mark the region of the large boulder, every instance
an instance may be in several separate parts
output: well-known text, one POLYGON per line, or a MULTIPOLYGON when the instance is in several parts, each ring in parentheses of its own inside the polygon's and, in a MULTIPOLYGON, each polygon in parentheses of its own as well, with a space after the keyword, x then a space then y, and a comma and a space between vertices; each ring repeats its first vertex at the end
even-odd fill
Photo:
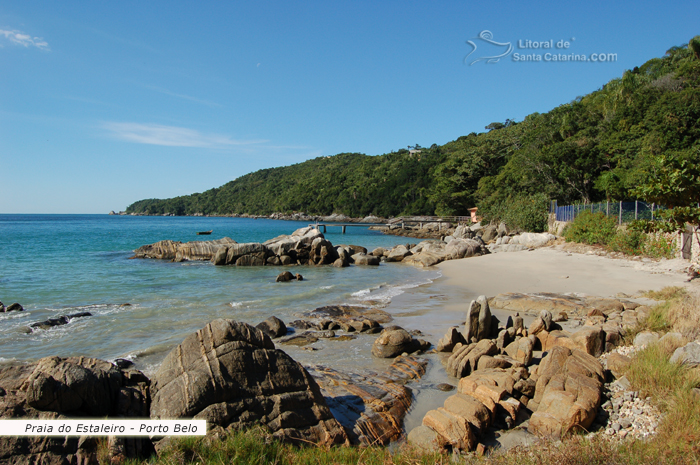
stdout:
POLYGON ((483 229, 483 233, 481 236, 482 240, 487 243, 497 237, 497 226, 493 225, 489 225, 483 229))
POLYGON ((208 241, 193 241, 185 243, 177 241, 165 240, 143 246, 134 251, 134 258, 144 258, 172 260, 177 261, 212 260, 220 249, 236 244, 232 239, 226 237, 221 239, 208 241))
POLYGON ((235 244, 228 247, 225 264, 229 265, 246 266, 263 266, 266 262, 267 258, 273 253, 265 245, 258 243, 244 243, 240 244, 235 244))
POLYGON ((485 254, 487 252, 482 242, 471 239, 452 239, 445 247, 445 251, 448 255, 450 259, 458 259, 481 255, 485 254))
POLYGON ((476 343, 465 345, 460 344, 456 345, 451 356, 448 358, 446 370, 449 375, 459 379, 470 374, 472 371, 476 370, 479 359, 483 356, 492 356, 498 353, 498 349, 494 341, 490 339, 484 339, 476 343))
POLYGON ((522 233, 519 235, 513 236, 508 244, 519 244, 529 248, 534 248, 541 247, 545 245, 549 242, 556 239, 556 236, 548 233, 522 233))
POLYGON ((230 238, 226 237, 221 239, 209 241, 193 241, 181 244, 178 247, 174 261, 178 262, 187 261, 211 261, 218 251, 223 248, 235 245, 237 243, 230 238))
POLYGON ((423 241, 411 250, 412 255, 405 257, 402 262, 421 267, 427 267, 435 265, 445 260, 448 260, 450 256, 446 249, 446 243, 439 241, 423 241))
POLYGON ((176 255, 178 246, 182 244, 180 241, 164 240, 152 244, 148 244, 138 248, 134 252, 134 258, 145 258, 158 259, 173 260, 176 255))
POLYGON ((675 350, 670 360, 673 363, 678 363, 692 367, 696 367, 700 366, 700 343, 696 341, 688 344, 675 350))
POLYGON ((275 316, 272 316, 255 326, 259 329, 272 338, 275 338, 283 336, 287 334, 287 328, 284 322, 280 319, 275 316))
POLYGON ((463 335, 459 332, 458 327, 455 326, 448 329, 448 330, 444 337, 440 339, 436 348, 436 352, 452 352, 452 351, 457 343, 465 344, 466 341, 463 335))
POLYGON ((381 261, 379 257, 374 256, 361 253, 352 255, 352 260, 355 265, 362 265, 379 266, 381 261))
POLYGON ((48 357, 40 360, 32 373, 26 381, 26 395, 28 405, 38 410, 45 410, 64 413, 73 413, 90 417, 111 415, 115 413, 116 402, 122 383, 122 373, 114 364, 97 359, 75 358, 64 359, 57 357, 48 357))
POLYGON ((344 443, 347 439, 345 432, 331 414, 317 384, 302 366, 282 351, 276 349, 268 336, 252 326, 231 320, 217 319, 188 337, 168 354, 153 378, 151 412, 151 418, 189 418, 206 419, 210 424, 225 427, 241 428, 261 424, 270 429, 275 437, 286 440, 320 444, 344 443))
POLYGON ((310 247, 315 239, 319 238, 323 239, 324 237, 320 231, 310 226, 296 230, 290 235, 282 235, 264 242, 263 244, 276 255, 280 256, 285 255, 289 255, 288 252, 295 249, 306 248, 310 247))
POLYGON ((399 262, 403 260, 408 256, 411 255, 411 251, 404 245, 398 245, 390 250, 386 258, 386 262, 399 262))
POLYGON ((322 265, 333 264, 339 257, 338 253, 332 243, 323 238, 315 238, 312 244, 309 254, 309 261, 315 265, 322 265))
MULTIPOLYGON (((106 361, 83 357, 46 357, 33 364, 15 363, 0 368, 0 419, 24 419, 93 418, 144 418, 149 416, 148 395, 149 380, 139 371, 132 368, 120 368, 106 361)), ((34 436, 18 437, 0 436, 0 463, 42 463, 46 464, 97 463, 97 442, 86 437, 48 437, 34 436)), ((112 459, 119 461, 127 457, 147 456, 153 451, 149 438, 120 438, 119 442, 123 447, 109 450, 112 459)))
POLYGON ((475 301, 471 301, 468 308, 464 331, 463 333, 464 337, 467 342, 477 342, 483 339, 491 336, 491 327, 492 317, 486 296, 483 295, 478 297, 475 301))
POLYGON ((571 432, 587 430, 594 420, 601 400, 604 375, 602 364, 594 357, 578 349, 571 350, 560 346, 555 346, 538 367, 534 401, 529 407, 537 407, 530 420, 528 429, 531 433, 546 436, 560 437, 571 432))

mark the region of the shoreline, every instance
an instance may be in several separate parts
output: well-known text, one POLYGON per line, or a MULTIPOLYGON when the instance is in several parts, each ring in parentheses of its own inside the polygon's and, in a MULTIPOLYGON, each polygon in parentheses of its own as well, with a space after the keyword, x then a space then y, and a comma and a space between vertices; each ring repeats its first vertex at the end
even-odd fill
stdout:
MULTIPOLYGON (((629 259, 619 259, 589 254, 569 253, 558 246, 549 246, 527 251, 498 253, 442 262, 434 267, 440 270, 441 276, 432 283, 411 290, 393 300, 386 309, 394 316, 396 324, 409 330, 418 329, 424 332, 424 337, 435 344, 451 326, 464 327, 466 312, 469 302, 481 295, 491 298, 498 294, 510 292, 529 293, 551 292, 556 293, 577 293, 602 297, 615 297, 622 292, 626 299, 645 304, 656 303, 639 295, 643 291, 660 289, 667 286, 691 287, 684 272, 687 263, 682 260, 667 260, 645 262, 629 259), (422 300, 428 311, 420 315, 397 311, 408 300, 422 300)), ((419 425, 427 411, 439 407, 454 392, 443 392, 434 388, 435 384, 444 383, 456 385, 456 380, 447 375, 443 363, 450 354, 429 353, 421 356, 430 362, 425 376, 409 386, 415 391, 414 401, 404 421, 406 432, 419 425)), ((516 312, 491 308, 502 323, 516 312)), ((526 327, 536 317, 522 314, 526 327)), ((562 323, 566 330, 568 324, 562 323)))

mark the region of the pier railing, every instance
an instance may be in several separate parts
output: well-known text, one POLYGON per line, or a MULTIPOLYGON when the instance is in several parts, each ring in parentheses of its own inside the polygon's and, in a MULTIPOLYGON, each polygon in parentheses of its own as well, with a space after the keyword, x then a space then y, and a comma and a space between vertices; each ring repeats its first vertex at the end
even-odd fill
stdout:
POLYGON ((349 223, 319 222, 313 223, 308 225, 325 233, 328 227, 341 227, 343 235, 348 227, 363 227, 400 225, 402 229, 407 225, 418 225, 421 229, 425 224, 438 223, 438 228, 441 230, 443 225, 455 224, 472 223, 472 216, 456 216, 430 217, 422 216, 420 217, 405 217, 393 218, 387 223, 367 223, 357 222, 349 223))

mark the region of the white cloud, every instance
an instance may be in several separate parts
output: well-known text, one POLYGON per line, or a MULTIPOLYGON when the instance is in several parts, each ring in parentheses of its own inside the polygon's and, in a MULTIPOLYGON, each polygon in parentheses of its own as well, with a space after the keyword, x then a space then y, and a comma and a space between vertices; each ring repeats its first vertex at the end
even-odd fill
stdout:
POLYGON ((42 50, 48 51, 50 50, 47 42, 42 38, 36 37, 32 37, 19 31, 13 30, 14 31, 0 29, 0 38, 3 37, 13 44, 20 45, 26 47, 35 47, 42 50))
POLYGON ((137 143, 166 146, 179 147, 222 148, 262 143, 266 140, 237 140, 225 135, 202 133, 198 131, 181 127, 152 124, 109 122, 102 126, 110 132, 112 136, 119 139, 137 143))
POLYGON ((183 94, 176 93, 164 88, 159 87, 155 86, 143 86, 147 88, 163 94, 198 103, 214 107, 222 107, 222 105, 217 103, 201 99, 183 94))

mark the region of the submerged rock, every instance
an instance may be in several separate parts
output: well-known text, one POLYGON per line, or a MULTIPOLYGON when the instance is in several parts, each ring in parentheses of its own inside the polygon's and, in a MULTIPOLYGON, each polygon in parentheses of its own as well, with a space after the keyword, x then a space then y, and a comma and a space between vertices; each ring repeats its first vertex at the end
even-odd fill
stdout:
POLYGON ((72 319, 91 316, 93 315, 89 312, 80 312, 70 315, 60 316, 35 323, 29 325, 30 328, 37 329, 45 330, 53 327, 68 324, 72 319))
POLYGON ((285 271, 281 273, 276 277, 275 282, 288 282, 296 278, 294 276, 291 272, 287 271, 285 271))
POLYGON ((23 306, 18 303, 13 303, 6 307, 2 307, 5 312, 18 311, 24 311, 24 310, 23 306))
POLYGON ((307 367, 309 371, 318 383, 330 409, 334 416, 343 426, 353 444, 369 445, 386 444, 400 438, 403 433, 402 422, 411 405, 413 397, 412 390, 406 385, 407 381, 418 379, 424 375, 427 364, 426 360, 410 356, 397 357, 387 370, 380 372, 347 373, 322 366, 307 367))

